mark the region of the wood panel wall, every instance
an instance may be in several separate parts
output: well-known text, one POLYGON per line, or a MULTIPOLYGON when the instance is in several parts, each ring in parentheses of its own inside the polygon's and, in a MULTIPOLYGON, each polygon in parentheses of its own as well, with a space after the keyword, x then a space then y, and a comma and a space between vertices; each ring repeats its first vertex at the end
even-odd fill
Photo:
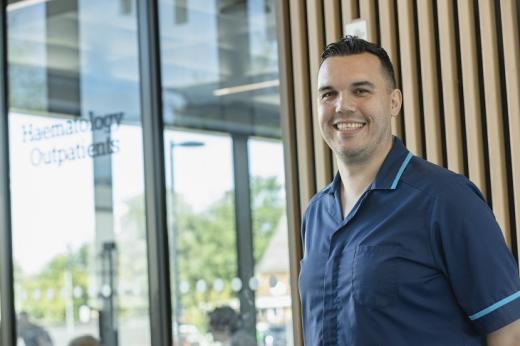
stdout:
POLYGON ((301 217, 310 198, 332 179, 336 168, 332 154, 321 137, 317 121, 316 80, 320 55, 325 45, 340 38, 347 23, 360 18, 367 21, 368 39, 383 46, 387 51, 395 67, 397 83, 404 95, 403 109, 399 117, 391 121, 393 133, 402 139, 413 153, 468 177, 479 187, 492 208, 503 231, 505 240, 517 258, 520 240, 520 59, 519 5, 517 0, 448 0, 426 1, 402 0, 308 0, 296 1, 282 0, 276 2, 277 10, 282 109, 282 124, 285 148, 290 249, 290 260, 294 323, 295 345, 303 345, 298 290, 299 262, 302 256, 300 229, 301 217))

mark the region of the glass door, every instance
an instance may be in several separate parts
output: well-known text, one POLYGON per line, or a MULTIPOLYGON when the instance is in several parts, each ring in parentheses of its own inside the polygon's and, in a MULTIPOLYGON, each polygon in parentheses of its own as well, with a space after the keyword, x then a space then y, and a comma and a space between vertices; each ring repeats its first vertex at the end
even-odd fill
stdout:
POLYGON ((242 0, 238 1, 206 0, 175 1, 163 0, 159 2, 162 83, 165 138, 164 144, 166 173, 170 193, 168 213, 170 220, 170 261, 173 313, 173 337, 177 345, 292 345, 292 324, 288 261, 287 222, 285 216, 285 191, 283 171, 283 148, 281 139, 278 61, 274 0, 242 0))
POLYGON ((10 82, 9 117, 14 270, 18 337, 20 345, 32 345, 36 339, 55 345, 67 345, 75 338, 96 339, 107 346, 124 345, 150 345, 149 316, 142 149, 136 12, 134 1, 110 0, 54 0, 50 1, 11 1, 7 8, 10 82))

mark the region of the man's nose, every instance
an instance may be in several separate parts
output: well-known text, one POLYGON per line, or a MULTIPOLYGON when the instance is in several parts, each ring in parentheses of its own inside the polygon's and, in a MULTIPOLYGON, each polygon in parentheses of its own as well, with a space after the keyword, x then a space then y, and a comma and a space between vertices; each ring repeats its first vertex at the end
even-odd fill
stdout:
POLYGON ((335 108, 336 113, 350 113, 355 112, 356 108, 356 107, 355 103, 353 99, 347 95, 343 94, 345 93, 340 93, 337 99, 336 100, 336 110, 335 108))

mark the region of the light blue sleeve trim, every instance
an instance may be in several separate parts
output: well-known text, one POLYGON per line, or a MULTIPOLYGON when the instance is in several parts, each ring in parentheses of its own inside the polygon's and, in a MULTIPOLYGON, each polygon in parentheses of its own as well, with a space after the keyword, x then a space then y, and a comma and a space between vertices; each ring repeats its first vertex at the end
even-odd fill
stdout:
POLYGON ((400 178, 411 159, 412 159, 413 155, 411 152, 408 152, 407 156, 403 162, 396 176, 395 177, 393 182, 391 186, 391 189, 396 189, 396 187, 400 179, 400 178))
POLYGON ((505 298, 473 315, 469 316, 470 320, 475 320, 480 318, 498 309, 503 306, 520 297, 520 291, 517 291, 517 292, 505 298))

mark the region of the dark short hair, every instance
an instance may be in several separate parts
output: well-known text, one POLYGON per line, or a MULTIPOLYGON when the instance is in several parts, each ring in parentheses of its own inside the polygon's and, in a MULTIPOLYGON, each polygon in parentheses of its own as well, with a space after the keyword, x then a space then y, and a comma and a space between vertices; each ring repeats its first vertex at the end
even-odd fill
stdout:
POLYGON ((379 60, 391 84, 392 88, 396 88, 396 83, 394 69, 387 52, 380 46, 357 37, 356 36, 346 35, 338 41, 327 45, 321 56, 320 66, 328 57, 356 55, 356 54, 369 53, 375 55, 379 60))
POLYGON ((208 313, 209 321, 209 325, 213 330, 222 332, 223 331, 228 330, 232 333, 236 332, 240 327, 240 318, 234 309, 229 306, 225 305, 216 308, 212 311, 208 313))

